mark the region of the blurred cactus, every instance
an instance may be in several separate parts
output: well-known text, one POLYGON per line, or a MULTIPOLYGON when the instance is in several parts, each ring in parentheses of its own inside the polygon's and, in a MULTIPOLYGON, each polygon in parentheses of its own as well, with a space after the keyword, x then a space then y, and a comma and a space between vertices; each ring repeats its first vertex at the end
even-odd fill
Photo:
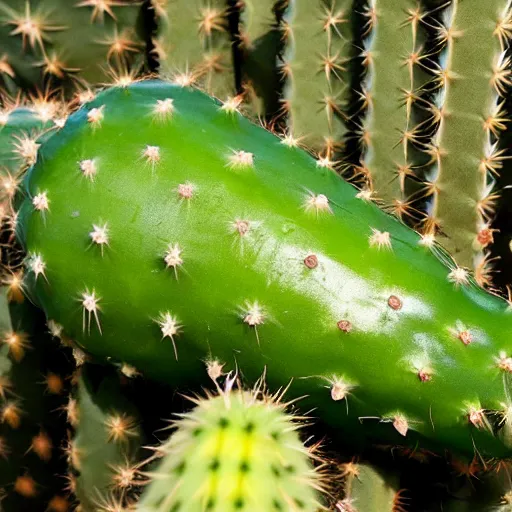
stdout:
POLYGON ((129 72, 133 68, 142 68, 144 64, 144 37, 141 33, 141 0, 0 0, 0 80, 12 80, 26 91, 45 90, 49 87, 64 89, 68 95, 87 88, 91 84, 107 83, 116 78, 115 73, 129 72))

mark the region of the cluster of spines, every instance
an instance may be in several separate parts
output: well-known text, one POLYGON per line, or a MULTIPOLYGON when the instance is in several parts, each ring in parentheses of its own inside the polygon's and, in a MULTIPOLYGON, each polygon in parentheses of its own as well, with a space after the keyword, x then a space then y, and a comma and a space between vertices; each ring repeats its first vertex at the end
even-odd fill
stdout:
POLYGON ((6 51, 0 58, 0 79, 7 85, 13 82, 28 90, 62 87, 69 96, 78 90, 87 89, 89 82, 98 83, 107 82, 118 69, 127 72, 133 66, 141 66, 142 41, 136 26, 141 3, 137 0, 120 1, 116 0, 69 0, 34 1, 1 0, 0 5, 0 40, 6 51), (84 54, 83 47, 87 43, 88 53, 84 54), (81 40, 82 35, 87 40, 81 40))

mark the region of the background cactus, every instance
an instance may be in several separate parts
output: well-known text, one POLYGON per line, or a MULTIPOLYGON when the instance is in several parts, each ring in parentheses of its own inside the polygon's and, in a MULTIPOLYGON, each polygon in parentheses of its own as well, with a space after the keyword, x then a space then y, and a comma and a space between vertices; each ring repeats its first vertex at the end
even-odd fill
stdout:
POLYGON ((0 494, 3 512, 23 510, 37 512, 43 510, 58 512, 67 511, 68 503, 64 493, 65 482, 62 476, 66 468, 58 447, 63 436, 65 423, 59 410, 65 403, 66 378, 70 369, 66 356, 44 330, 44 322, 39 312, 26 302, 18 303, 20 296, 11 289, 2 286, 0 298, 0 470, 0 494))
POLYGON ((135 408, 123 394, 118 373, 113 369, 107 369, 87 364, 81 366, 76 391, 72 399, 76 405, 71 419, 75 434, 71 440, 69 449, 74 485, 74 493, 83 511, 105 509, 109 506, 128 507, 136 498, 135 492, 139 481, 138 469, 142 440, 142 435, 135 408))
POLYGON ((208 93, 223 98, 235 93, 235 72, 233 62, 232 40, 229 17, 233 2, 225 0, 173 0, 167 1, 153 0, 159 21, 158 36, 155 48, 160 61, 160 73, 181 80, 184 84, 201 83, 208 93), (195 37, 189 36, 195 33, 195 37))
POLYGON ((144 26, 141 10, 142 1, 136 0, 26 0, 1 0, 0 5, 0 78, 17 84, 27 90, 43 90, 60 87, 70 94, 87 88, 89 83, 98 84, 112 81, 112 71, 128 72, 133 66, 142 68, 145 62, 144 47, 145 43, 144 26))

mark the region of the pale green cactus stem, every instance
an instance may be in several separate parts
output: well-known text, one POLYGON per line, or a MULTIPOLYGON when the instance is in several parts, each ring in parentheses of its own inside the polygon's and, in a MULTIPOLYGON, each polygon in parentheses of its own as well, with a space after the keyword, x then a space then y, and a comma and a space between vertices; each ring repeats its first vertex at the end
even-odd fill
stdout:
POLYGON ((422 143, 422 129, 415 116, 415 105, 420 101, 421 89, 427 79, 423 66, 422 46, 425 36, 422 21, 426 14, 418 0, 371 0, 361 10, 366 23, 363 29, 363 47, 361 56, 365 72, 360 94, 361 109, 366 110, 361 122, 360 135, 363 154, 361 165, 354 171, 366 178, 369 190, 392 207, 396 214, 401 217, 411 214, 410 196, 410 178, 416 174, 420 163, 418 152, 413 147, 422 143))
POLYGON ((235 84, 232 43, 228 25, 228 0, 170 0, 166 3, 159 0, 153 0, 160 26, 155 48, 160 59, 160 71, 163 76, 169 76, 186 85, 197 82, 210 94, 224 100, 228 97, 235 95, 235 84))
POLYGON ((366 463, 358 463, 353 461, 342 465, 340 469, 344 478, 344 498, 336 503, 336 512, 406 512, 406 493, 400 489, 398 475, 392 472, 385 473, 366 463))
POLYGON ((287 47, 284 57, 283 72, 287 80, 284 102, 289 115, 290 136, 318 152, 324 157, 322 161, 326 166, 333 166, 332 156, 342 143, 346 130, 343 120, 343 110, 349 90, 345 79, 347 66, 352 51, 350 14, 353 0, 342 0, 330 1, 318 0, 306 2, 294 0, 290 4, 284 31, 287 43, 287 47))
POLYGON ((243 0, 241 10, 240 39, 243 55, 242 75, 244 93, 252 114, 259 117, 276 115, 281 106, 279 94, 281 77, 278 62, 281 57, 280 53, 284 44, 282 29, 282 16, 287 0, 243 0))
POLYGON ((138 467, 139 462, 138 458, 142 442, 142 434, 138 419, 137 410, 123 393, 118 373, 114 370, 85 363, 81 368, 77 386, 72 400, 74 413, 68 418, 76 434, 70 442, 69 453, 69 462, 76 476, 74 480, 75 494, 84 511, 118 510, 113 505, 121 507, 133 502, 139 482, 138 467))
POLYGON ((442 234, 440 240, 452 253, 459 264, 475 268, 475 275, 481 284, 488 284, 489 278, 485 249, 492 241, 492 231, 489 224, 492 219, 497 196, 492 189, 493 177, 501 168, 504 156, 496 142, 505 126, 506 121, 502 104, 511 83, 509 66, 510 60, 505 54, 511 18, 510 0, 490 0, 483 2, 472 2, 453 0, 443 12, 443 22, 437 29, 439 43, 446 46, 437 75, 441 88, 438 99, 431 108, 439 123, 438 131, 427 150, 431 155, 433 163, 428 188, 432 196, 427 228, 440 230, 442 234))
POLYGON ((123 79, 124 75, 142 66, 144 59, 142 55, 143 43, 137 24, 142 2, 137 0, 0 0, 0 75, 8 76, 25 88, 44 89, 49 85, 63 87, 70 95, 78 89, 87 88, 88 83, 98 84, 123 79))

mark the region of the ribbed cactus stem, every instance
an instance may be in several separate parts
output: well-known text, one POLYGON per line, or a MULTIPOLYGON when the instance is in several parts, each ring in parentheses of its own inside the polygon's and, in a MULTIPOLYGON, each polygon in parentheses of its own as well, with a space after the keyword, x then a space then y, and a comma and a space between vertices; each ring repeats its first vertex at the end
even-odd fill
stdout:
POLYGON ((291 0, 286 18, 287 25, 284 30, 287 46, 284 58, 283 72, 287 81, 285 92, 285 104, 289 113, 290 134, 295 140, 300 140, 309 147, 319 152, 326 160, 326 165, 332 165, 333 156, 336 150, 341 148, 346 130, 343 115, 349 89, 349 85, 346 80, 348 63, 352 50, 351 9, 353 0, 339 0, 333 1, 315 0, 309 1, 291 0))
POLYGON ((453 0, 443 13, 444 23, 438 27, 438 41, 446 45, 438 78, 442 88, 436 104, 431 107, 438 115, 439 128, 429 149, 434 163, 430 183, 432 198, 430 221, 433 227, 440 228, 444 236, 443 241, 461 266, 476 267, 481 283, 488 284, 487 267, 482 259, 483 251, 492 240, 489 222, 493 215, 496 197, 492 189, 493 177, 502 166, 503 154, 496 142, 505 126, 502 103, 511 83, 510 79, 509 60, 505 55, 510 14, 510 0, 490 0, 483 2, 472 2, 453 0))
POLYGON ((361 106, 366 112, 363 118, 360 137, 363 148, 363 160, 358 172, 368 177, 370 190, 379 198, 389 203, 400 217, 411 213, 411 206, 408 201, 407 182, 417 171, 418 161, 413 146, 422 143, 421 128, 417 123, 414 113, 415 104, 421 92, 421 84, 425 79, 422 63, 423 57, 421 50, 424 38, 422 20, 424 13, 418 0, 372 0, 361 7, 365 22, 363 33, 364 46, 361 57, 366 70, 361 92, 361 106))
POLYGON ((69 446, 69 458, 70 466, 75 474, 74 480, 75 494, 83 510, 108 510, 107 504, 114 503, 120 507, 127 506, 135 500, 134 491, 139 483, 138 472, 139 461, 138 457, 142 439, 141 429, 138 423, 137 411, 124 395, 116 372, 86 364, 81 367, 76 390, 71 400, 74 401, 74 413, 70 419, 75 432, 69 446))
POLYGON ((224 100, 235 93, 235 83, 232 44, 228 23, 228 14, 229 4, 228 0, 172 0, 167 2, 152 1, 156 4, 159 17, 159 33, 157 41, 157 50, 160 55, 160 71, 165 76, 171 76, 185 84, 198 82, 211 94, 224 100))

